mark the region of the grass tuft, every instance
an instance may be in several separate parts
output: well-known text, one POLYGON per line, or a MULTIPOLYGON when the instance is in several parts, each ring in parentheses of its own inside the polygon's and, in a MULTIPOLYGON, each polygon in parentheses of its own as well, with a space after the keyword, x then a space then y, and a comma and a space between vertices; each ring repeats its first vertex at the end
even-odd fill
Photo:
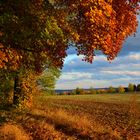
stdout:
POLYGON ((30 136, 22 129, 24 128, 21 128, 21 126, 10 124, 6 123, 8 124, 3 124, 5 125, 1 126, 0 131, 0 140, 32 140, 30 136))

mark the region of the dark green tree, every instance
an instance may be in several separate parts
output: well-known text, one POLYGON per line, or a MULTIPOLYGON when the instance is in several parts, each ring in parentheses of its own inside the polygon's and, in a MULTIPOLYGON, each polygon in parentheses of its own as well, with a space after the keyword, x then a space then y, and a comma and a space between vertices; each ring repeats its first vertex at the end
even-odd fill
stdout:
POLYGON ((129 82, 128 89, 129 92, 133 92, 134 90, 134 84, 130 83, 129 82))
POLYGON ((140 91, 140 84, 138 84, 137 87, 137 91, 140 91))
POLYGON ((81 88, 77 87, 75 90, 76 95, 84 94, 84 90, 81 88))

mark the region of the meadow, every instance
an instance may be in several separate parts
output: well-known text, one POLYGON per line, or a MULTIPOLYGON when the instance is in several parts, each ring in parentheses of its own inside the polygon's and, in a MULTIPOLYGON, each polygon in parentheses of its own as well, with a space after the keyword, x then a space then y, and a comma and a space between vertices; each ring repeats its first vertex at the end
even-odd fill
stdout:
POLYGON ((24 111, 19 109, 7 108, 0 107, 0 140, 62 140, 140 140, 140 93, 130 93, 128 94, 124 93, 122 94, 106 94, 84 95, 58 95, 50 96, 44 95, 37 96, 34 100, 34 105, 29 109, 24 111))

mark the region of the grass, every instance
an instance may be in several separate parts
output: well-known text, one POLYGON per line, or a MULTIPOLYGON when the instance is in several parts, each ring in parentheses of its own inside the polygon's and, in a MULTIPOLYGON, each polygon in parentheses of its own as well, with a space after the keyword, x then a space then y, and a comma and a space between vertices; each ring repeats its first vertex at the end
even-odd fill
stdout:
POLYGON ((133 139, 140 139, 140 94, 136 94, 132 93, 133 94, 110 94, 88 95, 72 95, 50 96, 42 95, 34 99, 34 106, 29 110, 23 111, 11 108, 12 109, 0 109, 0 140, 7 140, 11 139, 20 140, 66 140, 83 140, 110 139, 119 140, 124 139, 128 140, 133 139))
POLYGON ((41 97, 41 100, 45 100, 43 99, 47 100, 51 99, 64 100, 62 99, 67 100, 74 100, 89 101, 102 102, 113 103, 111 102, 116 103, 128 103, 131 99, 132 98, 135 96, 136 100, 136 102, 139 102, 140 104, 140 93, 128 93, 130 94, 126 93, 120 94, 116 93, 118 94, 102 94, 86 95, 61 95, 47 96, 45 95, 41 97))
POLYGON ((15 124, 14 125, 9 123, 5 124, 1 127, 0 132, 0 140, 30 140, 30 138, 23 129, 19 126, 15 124))

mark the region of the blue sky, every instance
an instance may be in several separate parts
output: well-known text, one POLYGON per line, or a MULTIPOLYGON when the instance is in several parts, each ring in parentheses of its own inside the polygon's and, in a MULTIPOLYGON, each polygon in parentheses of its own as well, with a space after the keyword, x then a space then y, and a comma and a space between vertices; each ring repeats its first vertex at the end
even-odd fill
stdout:
MULTIPOLYGON (((137 32, 136 37, 130 37, 125 41, 122 49, 118 56, 115 60, 110 63, 107 61, 105 56, 100 54, 96 56, 94 61, 93 64, 90 64, 82 61, 82 56, 77 56, 75 50, 71 48, 68 52, 68 56, 65 60, 64 66, 62 72, 62 73, 56 85, 56 89, 75 89, 76 87, 85 88, 91 88, 89 87, 97 88, 101 88, 105 87, 114 86, 116 87, 120 85, 125 86, 126 86, 130 83, 134 83, 136 84, 140 83, 140 24, 137 30, 137 32)), ((140 21, 140 17, 138 17, 139 23, 140 21)))

